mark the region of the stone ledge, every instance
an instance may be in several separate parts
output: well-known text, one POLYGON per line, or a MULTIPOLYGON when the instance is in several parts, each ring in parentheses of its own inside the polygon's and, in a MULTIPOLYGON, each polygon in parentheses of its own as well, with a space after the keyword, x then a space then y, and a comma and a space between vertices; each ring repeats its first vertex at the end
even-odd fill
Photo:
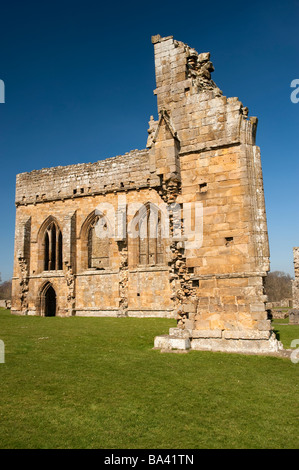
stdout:
POLYGON ((213 330, 207 329, 209 330, 193 330, 192 333, 192 338, 221 338, 222 336, 222 331, 221 329, 217 329, 213 330))
MULTIPOLYGON (((28 277, 29 281, 31 279, 40 279, 57 278, 61 278, 65 277, 65 271, 61 270, 57 271, 53 271, 49 270, 51 271, 43 271, 40 273, 34 274, 30 274, 28 277)), ((20 278, 16 278, 14 279, 18 279, 20 278)))
POLYGON ((260 272, 251 272, 227 273, 211 274, 207 274, 199 275, 201 274, 192 275, 191 278, 193 280, 203 280, 224 279, 240 278, 257 277, 264 277, 266 276, 266 272, 262 271, 260 272))
POLYGON ((130 273, 142 272, 159 271, 163 272, 168 271, 169 271, 169 267, 161 264, 162 265, 148 265, 138 266, 133 268, 129 268, 128 271, 130 273))
POLYGON ((264 331, 254 330, 226 330, 228 331, 223 331, 223 339, 233 339, 258 340, 268 340, 270 336, 271 332, 268 330, 264 331))
POLYGON ((171 350, 171 349, 186 350, 190 349, 190 342, 189 338, 182 338, 174 336, 166 335, 163 335, 155 337, 154 344, 154 349, 171 350))
POLYGON ((221 338, 227 340, 232 339, 240 340, 238 339, 255 340, 268 340, 271 334, 271 330, 231 330, 211 329, 207 329, 197 330, 191 329, 169 328, 169 335, 174 335, 181 338, 190 338, 194 339, 201 338, 221 338))
POLYGON ((95 309, 89 308, 91 309, 76 309, 76 311, 75 316, 82 317, 118 317, 120 313, 119 310, 115 309, 103 310, 95 309))
POLYGON ((164 310, 146 310, 141 309, 137 310, 130 309, 126 312, 128 317, 147 318, 167 318, 174 319, 174 315, 172 310, 168 311, 166 309, 164 310))
POLYGON ((249 353, 260 354, 277 353, 283 350, 283 346, 276 338, 273 334, 269 339, 265 340, 261 339, 251 340, 253 339, 208 339, 204 338, 198 339, 193 339, 191 342, 191 350, 211 351, 224 352, 249 353))
POLYGON ((119 270, 103 269, 99 270, 101 269, 96 270, 91 268, 88 270, 86 270, 82 272, 78 273, 75 274, 75 277, 89 276, 106 275, 118 275, 120 271, 119 270))
MULTIPOLYGON (((167 351, 173 349, 224 352, 232 352, 250 354, 277 354, 282 357, 285 351, 281 342, 279 342, 273 332, 264 332, 268 333, 267 338, 263 337, 258 337, 254 338, 249 336, 246 338, 225 338, 221 336, 221 330, 199 330, 194 334, 201 334, 203 337, 193 337, 194 332, 183 330, 179 333, 177 328, 170 328, 170 335, 163 335, 155 337, 154 344, 154 349, 159 349, 167 351), (190 339, 186 336, 191 334, 192 336, 190 339), (185 336, 184 335, 183 331, 186 331, 185 336)), ((243 330, 242 334, 245 335, 243 330)))

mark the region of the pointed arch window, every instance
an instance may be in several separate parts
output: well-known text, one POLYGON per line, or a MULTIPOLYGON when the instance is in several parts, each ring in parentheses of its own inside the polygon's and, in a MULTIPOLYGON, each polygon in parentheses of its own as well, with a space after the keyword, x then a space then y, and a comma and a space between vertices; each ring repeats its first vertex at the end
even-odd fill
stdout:
POLYGON ((104 216, 100 215, 95 215, 89 226, 88 231, 87 237, 88 257, 88 268, 99 269, 104 269, 109 267, 109 247, 110 243, 109 236, 109 229, 108 224, 104 216))
POLYGON ((138 254, 137 256, 139 265, 160 265, 164 263, 164 250, 162 238, 161 217, 161 211, 154 205, 149 203, 140 211, 138 218, 137 231, 138 229, 137 246, 138 254))
POLYGON ((55 221, 51 221, 46 228, 44 232, 44 244, 43 242, 44 250, 44 256, 43 258, 44 262, 44 271, 55 270, 62 270, 62 247, 63 243, 61 230, 58 225, 55 221))

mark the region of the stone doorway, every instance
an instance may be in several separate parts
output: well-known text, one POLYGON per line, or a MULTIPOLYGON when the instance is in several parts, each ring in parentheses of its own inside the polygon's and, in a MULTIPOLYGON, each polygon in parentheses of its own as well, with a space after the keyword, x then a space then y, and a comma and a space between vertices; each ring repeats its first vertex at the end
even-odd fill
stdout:
POLYGON ((57 305, 56 293, 53 287, 50 283, 47 283, 44 288, 41 294, 41 314, 44 316, 50 317, 56 315, 57 305))

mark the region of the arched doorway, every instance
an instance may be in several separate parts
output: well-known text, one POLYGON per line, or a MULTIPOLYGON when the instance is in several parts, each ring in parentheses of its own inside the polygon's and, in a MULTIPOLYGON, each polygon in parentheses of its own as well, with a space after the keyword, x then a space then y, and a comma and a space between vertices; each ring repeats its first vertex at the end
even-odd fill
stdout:
POLYGON ((57 303, 56 298, 56 294, 54 289, 51 283, 47 283, 42 290, 40 298, 41 314, 48 317, 55 316, 56 314, 57 303))
POLYGON ((55 316, 56 314, 56 294, 54 289, 50 284, 45 294, 45 316, 55 316))

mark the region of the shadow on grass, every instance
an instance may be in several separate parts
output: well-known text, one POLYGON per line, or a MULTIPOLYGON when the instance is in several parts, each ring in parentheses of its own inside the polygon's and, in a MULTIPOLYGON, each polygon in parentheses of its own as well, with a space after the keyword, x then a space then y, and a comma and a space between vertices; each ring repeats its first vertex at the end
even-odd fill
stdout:
POLYGON ((275 329, 273 329, 273 331, 275 334, 278 341, 280 341, 280 334, 279 330, 275 329))

